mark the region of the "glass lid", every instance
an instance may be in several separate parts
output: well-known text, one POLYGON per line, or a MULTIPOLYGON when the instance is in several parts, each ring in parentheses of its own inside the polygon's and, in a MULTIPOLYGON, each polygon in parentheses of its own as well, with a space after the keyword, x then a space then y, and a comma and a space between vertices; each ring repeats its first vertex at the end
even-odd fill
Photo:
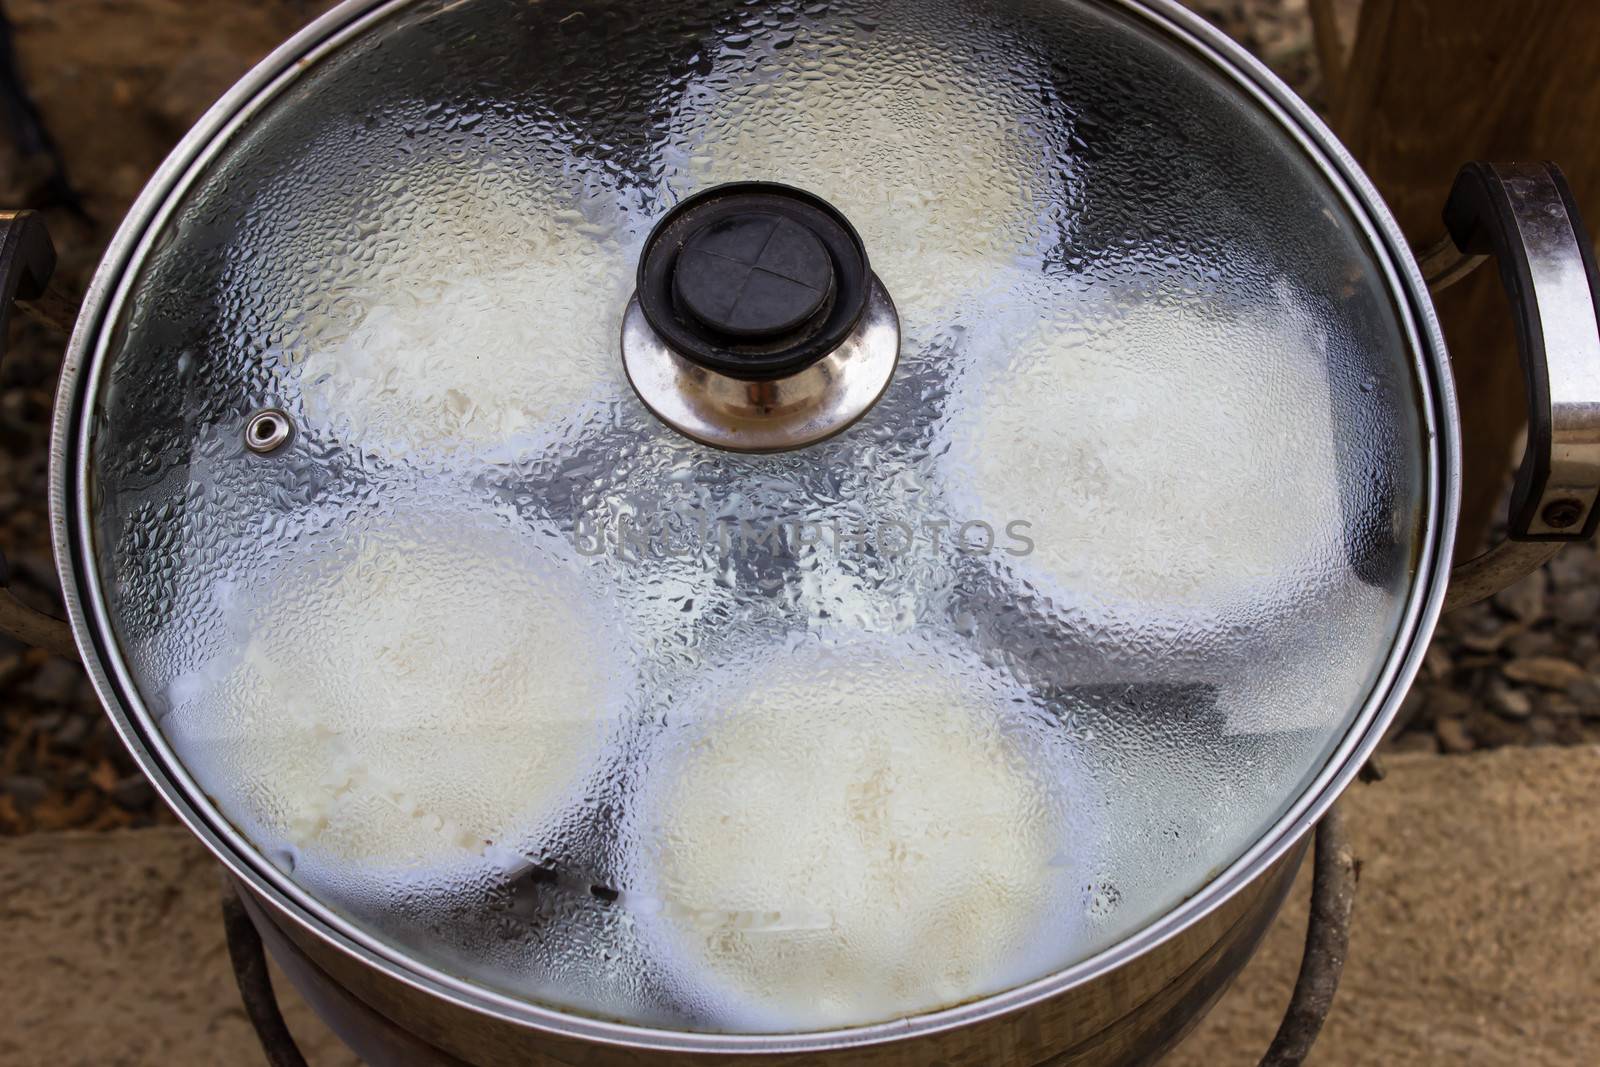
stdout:
POLYGON ((1308 151, 1248 94, 1122 5, 1066 0, 830 2, 423 0, 389 5, 236 125, 181 186, 130 268, 92 381, 87 530, 103 609, 139 705, 197 788, 268 866, 396 956, 538 1006, 681 1032, 810 1032, 922 1014, 1047 976, 1122 941, 1191 897, 1265 835, 1322 769, 1361 711, 1396 642, 1423 533, 1427 455, 1412 353, 1363 224, 1308 151), (758 434, 707 444, 685 423, 713 393, 746 409, 704 426, 758 434), (791 404, 823 422, 773 438, 791 404), (649 254, 671 253, 654 297, 649 254), (723 215, 673 226, 707 204, 723 215))

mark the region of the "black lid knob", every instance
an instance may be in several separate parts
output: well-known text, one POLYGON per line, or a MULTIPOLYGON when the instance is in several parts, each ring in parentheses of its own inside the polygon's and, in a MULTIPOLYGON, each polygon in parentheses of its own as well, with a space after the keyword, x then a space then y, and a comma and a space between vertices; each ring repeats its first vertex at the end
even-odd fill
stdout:
POLYGON ((685 358, 725 375, 750 380, 768 380, 797 373, 838 347, 857 325, 866 301, 870 273, 861 241, 841 214, 820 199, 802 191, 770 183, 740 183, 713 188, 682 201, 659 222, 647 240, 640 262, 638 296, 645 318, 666 343, 685 358))
POLYGON ((685 241, 673 270, 673 294, 676 305, 704 326, 727 337, 748 340, 771 340, 796 330, 817 314, 834 294, 834 270, 824 245, 809 229, 794 220, 762 211, 724 216, 706 224, 685 241))

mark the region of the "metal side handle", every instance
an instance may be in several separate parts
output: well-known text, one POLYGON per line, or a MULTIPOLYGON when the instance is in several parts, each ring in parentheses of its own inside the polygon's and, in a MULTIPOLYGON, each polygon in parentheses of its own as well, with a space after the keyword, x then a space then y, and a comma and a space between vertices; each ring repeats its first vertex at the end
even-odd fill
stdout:
POLYGON ((1591 538, 1600 524, 1600 280, 1593 249, 1565 178, 1553 163, 1468 164, 1459 172, 1443 213, 1452 242, 1464 257, 1494 256, 1512 308, 1528 400, 1528 438, 1511 497, 1506 541, 1453 569, 1446 609, 1472 604, 1511 584, 1543 564, 1563 543, 1591 538))
MULTIPOLYGON (((55 266, 55 251, 42 218, 34 211, 0 211, 0 357, 3 357, 12 306, 16 300, 35 300, 45 297, 48 283, 55 266)), ((78 653, 69 627, 64 621, 24 605, 9 591, 9 568, 0 556, 0 631, 23 642, 68 658, 76 658, 78 653)))

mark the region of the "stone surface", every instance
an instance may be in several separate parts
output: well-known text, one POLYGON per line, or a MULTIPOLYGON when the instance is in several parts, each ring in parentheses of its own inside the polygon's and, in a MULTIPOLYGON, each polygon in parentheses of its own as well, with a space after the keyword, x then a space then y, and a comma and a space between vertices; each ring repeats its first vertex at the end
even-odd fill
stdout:
POLYGON ((1512 660, 1502 669, 1505 677, 1515 682, 1523 682, 1558 690, 1564 690, 1588 681, 1588 675, 1581 667, 1567 660, 1549 656, 1535 656, 1530 658, 1512 660))
POLYGON ((1435 733, 1439 744, 1444 751, 1457 754, 1469 752, 1476 746, 1462 719, 1455 717, 1443 717, 1435 721, 1435 733))
MULTIPOLYGON (((252 1067, 264 1063, 238 999, 221 934, 219 866, 185 830, 161 828, 103 833, 39 834, 0 840, 0 1034, 0 1063, 10 1067, 199 1067, 205 1065, 252 1067)), ((286 1015, 313 1067, 357 1067, 358 1062, 292 993, 284 997, 286 1015)))
MULTIPOLYGON (((1393 754, 1383 783, 1355 786, 1343 802, 1362 869, 1348 964, 1338 1001, 1309 1067, 1385 1067, 1471 1064, 1475 1067, 1580 1067, 1600 1062, 1600 1038, 1591 1007, 1600 978, 1600 832, 1593 812, 1600 748, 1505 749, 1456 757, 1393 754)), ((94 1065, 254 1065, 262 1063, 237 998, 220 936, 217 865, 183 830, 159 828, 98 834, 39 834, 0 842, 0 1047, 0 1062, 11 1067, 94 1065)), ((1290 905, 1237 985, 1163 1067, 1229 1067, 1256 1063, 1277 1026, 1298 966, 1309 880, 1304 871, 1290 905)), ((285 1010, 314 1067, 354 1067, 355 1061, 290 992, 285 1010)))
POLYGON ((1539 570, 1493 596, 1494 605, 1510 616, 1525 623, 1531 623, 1537 620, 1544 614, 1546 597, 1549 583, 1547 573, 1543 570, 1539 570))
MULTIPOLYGON (((1600 820, 1595 819, 1595 787, 1600 778, 1600 747, 1501 750, 1460 757, 1391 756, 1383 783, 1354 786, 1343 802, 1361 871, 1348 960, 1336 1005, 1307 1067, 1578 1067, 1600 1063, 1600 1033, 1592 1011, 1600 980, 1600 820)), ((1303 871, 1300 884, 1265 944, 1234 987, 1163 1067, 1227 1067, 1254 1064, 1270 1043, 1297 972, 1310 878, 1303 871)))
POLYGON ((1502 680, 1496 679, 1490 684, 1487 694, 1489 705, 1497 712, 1509 718, 1520 720, 1528 718, 1532 713, 1532 700, 1526 693, 1507 684, 1502 680))

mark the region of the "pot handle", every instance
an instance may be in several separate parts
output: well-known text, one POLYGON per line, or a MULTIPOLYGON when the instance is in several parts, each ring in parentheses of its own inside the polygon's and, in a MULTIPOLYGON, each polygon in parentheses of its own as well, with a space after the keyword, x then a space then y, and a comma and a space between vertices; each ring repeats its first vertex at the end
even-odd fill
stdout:
POLYGON ((1565 177, 1553 163, 1474 164, 1461 168, 1444 210, 1444 223, 1455 246, 1464 257, 1495 256, 1513 312, 1528 401, 1528 438, 1510 501, 1506 540, 1453 570, 1445 605, 1446 610, 1483 600, 1537 569, 1565 543, 1590 539, 1600 524, 1600 300, 1600 280, 1594 250, 1565 177))
MULTIPOLYGON (((45 297, 48 282, 56 263, 55 251, 42 218, 35 211, 0 211, 0 357, 3 357, 12 304, 17 300, 35 300, 45 297)), ((66 658, 76 658, 78 653, 68 623, 29 607, 11 594, 9 567, 0 554, 0 630, 26 644, 42 648, 66 658)))

